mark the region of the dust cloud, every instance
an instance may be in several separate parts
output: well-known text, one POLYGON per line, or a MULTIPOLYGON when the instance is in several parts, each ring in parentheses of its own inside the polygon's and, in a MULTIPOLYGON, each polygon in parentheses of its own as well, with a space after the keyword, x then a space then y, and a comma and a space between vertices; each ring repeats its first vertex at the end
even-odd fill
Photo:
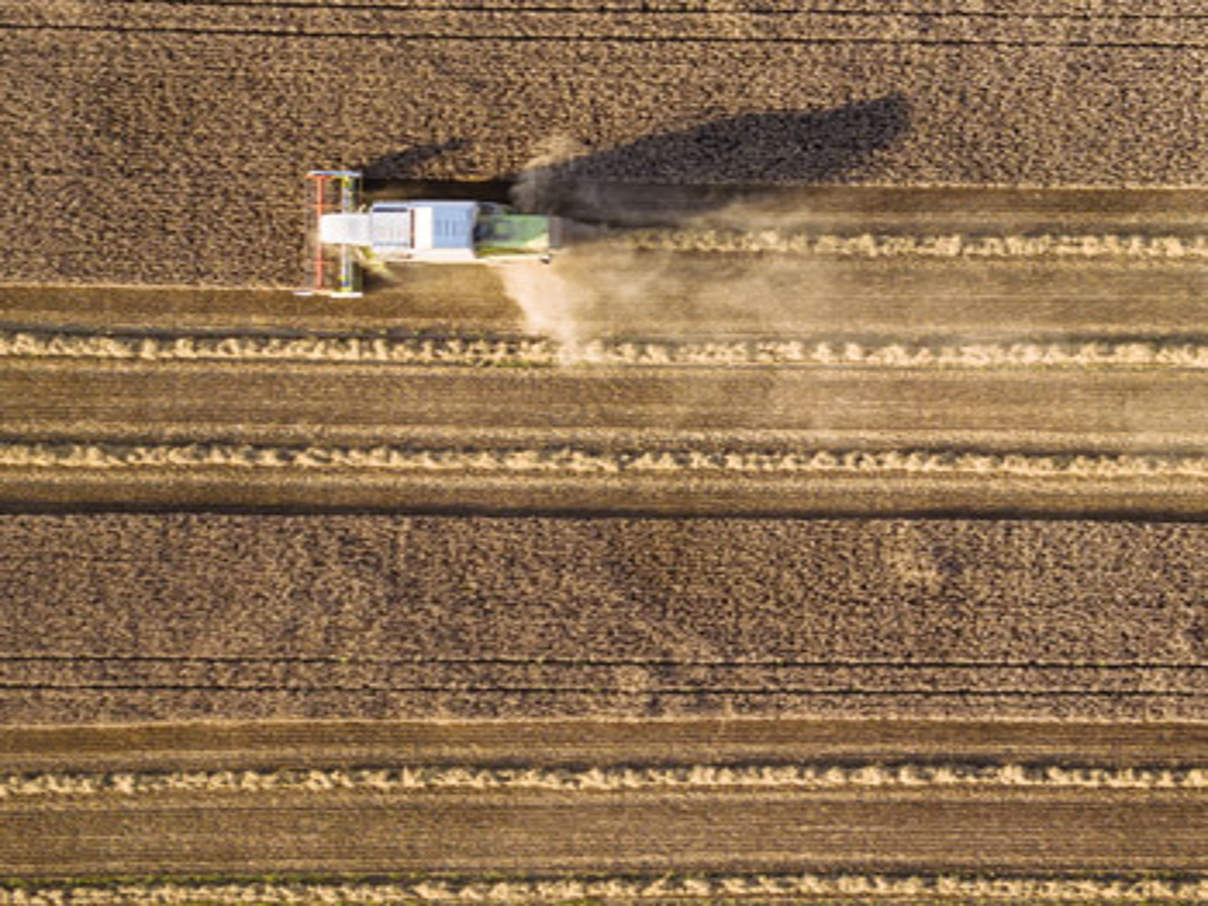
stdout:
POLYGON ((706 335, 776 336, 788 325, 801 323, 801 308, 826 285, 817 263, 799 256, 755 254, 729 255, 672 247, 675 230, 720 228, 750 232, 809 221, 808 210, 796 209, 786 193, 727 198, 711 187, 635 187, 574 178, 573 169, 557 167, 557 162, 580 151, 572 142, 558 141, 548 146, 520 175, 511 193, 517 209, 555 214, 563 218, 563 246, 550 264, 538 267, 520 263, 499 268, 504 291, 523 310, 527 330, 557 339, 567 361, 590 361, 592 341, 620 338, 699 338, 706 335), (632 240, 640 229, 644 238, 639 249, 632 240), (667 248, 658 248, 661 234, 668 236, 667 248))
POLYGON ((523 310, 527 330, 556 339, 563 346, 564 356, 574 360, 589 358, 591 341, 617 338, 683 340, 730 336, 769 338, 800 330, 812 298, 826 286, 816 262, 788 256, 752 255, 716 255, 645 249, 636 251, 604 237, 581 245, 567 244, 548 266, 510 265, 499 268, 505 293, 523 310))

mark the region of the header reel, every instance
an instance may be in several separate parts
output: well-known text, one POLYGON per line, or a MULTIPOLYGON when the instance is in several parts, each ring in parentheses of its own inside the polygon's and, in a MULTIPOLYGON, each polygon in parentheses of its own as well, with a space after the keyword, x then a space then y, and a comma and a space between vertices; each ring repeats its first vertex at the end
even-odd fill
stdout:
POLYGON ((320 241, 319 226, 324 213, 355 213, 359 207, 362 172, 353 170, 313 170, 306 173, 310 198, 307 208, 306 245, 304 253, 306 275, 304 288, 297 291, 297 295, 324 295, 334 298, 361 298, 361 273, 354 246, 325 244, 320 241))

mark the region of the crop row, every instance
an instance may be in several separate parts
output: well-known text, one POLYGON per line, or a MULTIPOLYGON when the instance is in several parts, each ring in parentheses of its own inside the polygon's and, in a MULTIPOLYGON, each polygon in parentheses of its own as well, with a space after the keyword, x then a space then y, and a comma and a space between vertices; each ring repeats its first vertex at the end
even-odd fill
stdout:
POLYGON ((704 39, 738 41, 879 41, 885 43, 926 43, 963 41, 1027 43, 1098 42, 1113 44, 1202 44, 1205 38, 1197 20, 1157 15, 1129 16, 1078 13, 1035 17, 1002 11, 992 15, 948 11, 924 17, 907 10, 828 9, 822 2, 797 11, 782 9, 772 16, 766 8, 744 9, 742 5, 694 3, 660 10, 661 15, 621 7, 571 8, 531 3, 498 9, 452 5, 412 9, 394 5, 372 10, 355 5, 226 3, 186 10, 173 3, 141 3, 120 15, 84 4, 59 5, 50 3, 23 5, 0 17, 0 23, 55 28, 102 28, 170 32, 186 29, 232 34, 296 34, 351 38, 381 36, 490 39, 631 39, 685 41, 704 39))
POLYGON ((1101 340, 968 342, 960 344, 797 339, 704 341, 597 339, 566 346, 542 337, 491 337, 423 336, 396 338, 367 336, 299 337, 189 335, 172 337, 0 331, 0 357, 222 362, 269 361, 419 365, 534 367, 573 363, 613 365, 762 365, 993 368, 1032 367, 1079 368, 1115 366, 1208 369, 1208 343, 1174 340, 1158 342, 1101 340))
POLYGON ((603 450, 572 446, 517 448, 420 448, 387 445, 365 446, 301 446, 207 443, 170 444, 46 443, 0 442, 0 467, 41 468, 119 469, 182 467, 217 467, 259 469, 339 470, 352 469, 416 472, 629 474, 662 473, 808 474, 813 473, 987 475, 1026 477, 1148 478, 1152 477, 1208 477, 1208 456, 1125 454, 1041 454, 924 450, 833 451, 827 450, 712 450, 704 448, 679 448, 672 450, 603 450))
POLYGON ((631 766, 582 769, 529 767, 513 768, 441 766, 414 766, 343 769, 146 772, 9 774, 0 776, 0 798, 57 795, 148 795, 179 792, 225 792, 363 790, 398 792, 443 788, 484 789, 604 790, 609 791, 661 788, 766 787, 804 788, 933 786, 1020 787, 1071 787, 1131 789, 1208 789, 1208 768, 1119 768, 1026 764, 910 763, 906 764, 833 764, 692 765, 640 767, 631 766))
POLYGON ((956 233, 929 235, 912 235, 863 233, 858 235, 820 234, 781 229, 747 230, 716 228, 684 228, 676 229, 643 229, 617 239, 631 249, 685 252, 734 253, 773 253, 858 258, 898 257, 1007 259, 1030 258, 1118 259, 1132 261, 1208 260, 1208 236, 1121 234, 1030 234, 976 235, 956 233))
POLYGON ((0 906, 107 906, 130 903, 185 904, 293 904, 316 903, 372 904, 430 902, 469 902, 510 903, 615 900, 715 899, 737 897, 857 897, 876 900, 912 897, 1001 900, 1016 902, 1059 901, 1172 901, 1191 902, 1208 900, 1208 878, 1189 875, 1177 879, 1102 877, 1006 877, 946 874, 881 875, 877 874, 802 874, 680 874, 655 878, 629 875, 611 877, 451 881, 432 879, 414 882, 292 882, 275 880, 193 884, 168 882, 40 885, 0 888, 0 906))

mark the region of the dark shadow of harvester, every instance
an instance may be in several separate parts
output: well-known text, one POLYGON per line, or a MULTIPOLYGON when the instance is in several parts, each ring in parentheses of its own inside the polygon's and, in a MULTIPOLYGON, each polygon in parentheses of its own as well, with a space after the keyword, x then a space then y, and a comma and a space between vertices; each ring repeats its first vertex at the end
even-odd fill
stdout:
POLYGON ((615 149, 586 155, 559 166, 563 173, 590 179, 615 179, 638 178, 655 183, 699 185, 727 183, 767 184, 795 184, 825 182, 866 162, 872 153, 893 143, 908 126, 908 109, 904 97, 894 95, 819 112, 779 111, 746 114, 705 123, 690 129, 647 136, 615 149))
POLYGON ((522 195, 530 185, 530 197, 516 200, 578 221, 605 220, 615 225, 649 226, 669 225, 742 201, 757 201, 762 207, 795 206, 802 187, 836 182, 866 164, 875 152, 892 145, 909 127, 909 109, 904 97, 895 95, 821 112, 777 111, 747 114, 706 123, 691 129, 648 136, 612 150, 589 154, 517 176, 516 186, 522 195))
POLYGON ((453 152, 465 149, 472 143, 466 139, 454 139, 446 142, 413 146, 403 151, 395 152, 377 159, 359 168, 366 182, 405 179, 411 176, 419 165, 431 159, 453 152))
POLYGON ((671 225, 739 201, 757 200, 762 204, 791 206, 799 201, 797 188, 836 182, 867 164, 873 153, 892 145, 909 127, 909 108, 905 97, 896 94, 823 111, 769 111, 719 119, 687 129, 651 135, 612 149, 571 154, 499 179, 480 182, 415 180, 415 166, 433 157, 467 147, 465 140, 413 148, 363 164, 367 190, 375 196, 472 198, 513 203, 518 209, 553 214, 583 222, 602 222, 617 226, 671 225))

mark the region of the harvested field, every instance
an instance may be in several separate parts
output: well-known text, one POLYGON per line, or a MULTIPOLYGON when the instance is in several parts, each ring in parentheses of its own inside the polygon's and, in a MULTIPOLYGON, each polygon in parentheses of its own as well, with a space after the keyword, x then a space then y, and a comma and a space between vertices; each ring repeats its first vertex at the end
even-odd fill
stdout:
MULTIPOLYGON (((527 287, 479 273, 464 304, 450 303, 441 327, 432 302, 458 285, 454 277, 424 272, 416 279, 430 298, 404 290, 356 309, 269 293, 12 289, 4 293, 0 389, 11 403, 0 416, 0 458, 6 506, 80 503, 449 509, 787 513, 1099 512, 1197 516, 1205 505, 1203 439, 1195 429, 1208 348, 1202 329, 1204 269, 1177 257, 1129 269, 1124 245, 1100 261, 1063 262, 1030 245, 1016 249, 1022 265, 968 258, 942 268, 919 254, 802 265, 790 254, 714 257, 680 253, 622 259, 611 292, 588 289, 607 257, 603 245, 574 256, 527 287), (543 302, 566 284, 554 335, 534 333, 543 302), (502 289, 513 289, 525 311, 503 299, 502 289), (737 308, 732 294, 755 291, 737 308)), ((877 210, 883 224, 908 224, 925 202, 934 225, 981 235, 957 214, 956 190, 911 193, 853 189, 821 195, 817 223, 831 222, 845 206, 877 210)), ((1097 214, 1100 223, 1130 224, 1144 259, 1150 236, 1188 229, 1193 196, 1184 192, 1167 211, 1151 192, 1097 214)), ((1038 223, 1057 196, 1000 192, 987 196, 1018 223, 1038 223)))
MULTIPOLYGON (((582 252, 569 270, 581 286, 603 271, 644 289, 636 294, 597 288, 598 297, 585 296, 573 312, 587 343, 662 340, 679 343, 736 340, 852 339, 864 342, 1034 342, 1203 340, 1208 280, 1203 267, 1175 261, 1137 269, 1106 262, 1028 261, 1024 265, 964 258, 953 263, 911 259, 827 260, 803 265, 772 256, 708 256, 684 254, 611 258, 582 252), (723 288, 734 279, 747 294, 740 302, 723 288)), ((270 291, 95 287, 89 288, 0 287, 0 326, 7 330, 105 332, 163 335, 197 332, 319 336, 358 333, 386 336, 406 334, 483 337, 531 333, 521 308, 506 296, 496 269, 417 267, 401 285, 385 285, 360 301, 318 301, 270 291)))
POLYGON ((1 499, 9 506, 79 503, 277 505, 291 508, 368 507, 516 510, 796 513, 1094 512, 1197 516, 1205 504, 1202 369, 1165 365, 1123 368, 1071 367, 922 367, 899 350, 904 362, 790 368, 707 366, 492 368, 409 367, 405 373, 371 361, 309 363, 250 358, 220 364, 188 359, 16 356, 0 373, 0 394, 10 401, 0 416, 1 499))
POLYGON ((0 857, 22 881, 0 885, 4 903, 211 902, 336 899, 342 902, 569 901, 591 896, 622 902, 809 900, 970 902, 1030 899, 1105 902, 1200 902, 1208 895, 1201 850, 1204 738, 1198 725, 894 723, 732 720, 611 723, 580 722, 468 724, 318 723, 30 729, 0 733, 0 770, 5 770, 0 857), (287 855, 278 854, 285 821, 299 826, 287 855), (196 874, 240 866, 227 880, 196 880, 196 874), (93 774, 54 773, 62 763, 91 765, 93 774), (1035 836, 1042 826, 1055 842, 1039 855, 1035 836), (97 884, 96 873, 125 876, 122 884, 97 884), (656 839, 646 832, 650 820, 664 828, 656 839), (294 875, 258 878, 269 868, 294 875), (958 752, 971 763, 944 762, 958 752), (1132 874, 1116 870, 1125 858, 1132 874))
MULTIPOLYGON (((766 872, 790 875, 810 862, 820 874, 860 861, 895 875, 917 865, 935 866, 936 873, 957 874, 961 867, 960 850, 974 820, 995 830, 980 846, 980 864, 1002 871, 1070 872, 1091 870, 1110 875, 1125 859, 1135 870, 1201 872, 1207 867, 1199 840, 1208 828, 1202 801, 1150 795, 1141 808, 1134 797, 1065 792, 1056 802, 1000 789, 981 797, 936 793, 883 795, 874 803, 861 795, 715 792, 708 796, 595 794, 572 804, 556 793, 416 792, 394 801, 388 793, 333 793, 318 802, 313 794, 274 794, 268 803, 256 795, 166 794, 154 802, 100 803, 90 799, 73 803, 70 811, 0 806, 10 838, 0 857, 15 875, 230 871, 237 864, 243 874, 314 872, 315 868, 365 874, 424 870, 437 874, 585 874, 601 864, 600 853, 607 847, 606 862, 653 879, 673 869, 701 876, 723 863, 739 875, 766 872), (802 822, 802 813, 824 813, 827 821, 802 822), (291 842, 288 856, 275 849, 283 839, 291 842), (1040 832, 1052 837, 1043 848, 1036 844, 1040 832), (655 841, 648 832, 653 825, 662 828, 655 841), (965 809, 965 821, 950 817, 965 809)), ((1186 898, 1201 899, 1208 884, 1198 883, 1186 898)))
POLYGON ((375 443, 401 441, 419 446, 443 436, 470 445, 478 438, 525 438, 535 446, 552 446, 569 437, 597 437, 606 448, 621 446, 610 438, 632 432, 654 449, 694 437, 724 438, 739 448, 787 437, 865 449, 887 442, 907 446, 954 445, 1003 452, 1159 452, 1203 449, 1201 375, 1177 370, 957 370, 863 367, 834 369, 624 368, 569 368, 552 370, 413 368, 402 381, 397 371, 368 365, 248 362, 221 369, 195 362, 81 361, 12 361, 0 375, 0 393, 9 401, 0 419, 2 434, 52 442, 94 438, 105 441, 171 442, 178 439, 258 443, 375 443))
POLYGON ((350 306, 258 291, 8 289, 0 300, 0 388, 13 403, 0 415, 0 466, 7 479, 0 499, 8 506, 78 503, 449 509, 826 514, 994 512, 1198 515, 1205 504, 1198 385, 1208 364, 1198 191, 1044 192, 850 188, 812 191, 813 209, 748 201, 717 210, 699 227, 606 231, 548 269, 471 274, 460 299, 458 274, 429 269, 350 306), (709 244, 739 235, 756 244, 723 245, 706 254, 709 244), (661 236, 670 251, 631 250, 661 236), (675 250, 686 235, 696 250, 675 250), (1084 238, 1054 245, 1052 235, 1084 238))

